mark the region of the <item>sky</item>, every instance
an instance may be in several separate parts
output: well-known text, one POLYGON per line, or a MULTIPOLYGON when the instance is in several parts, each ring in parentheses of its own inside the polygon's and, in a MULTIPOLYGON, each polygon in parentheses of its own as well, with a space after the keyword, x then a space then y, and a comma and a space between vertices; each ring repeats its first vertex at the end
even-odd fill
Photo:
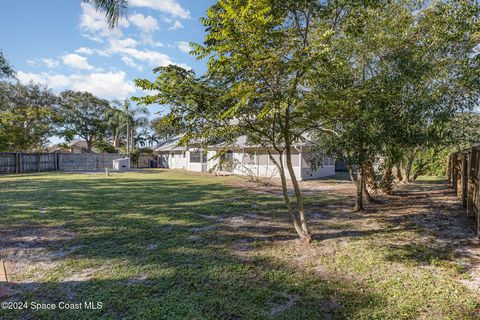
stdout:
MULTIPOLYGON (((189 55, 189 42, 202 43, 205 34, 204 28, 199 21, 214 0, 129 0, 128 14, 120 20, 118 28, 111 30, 102 14, 96 12, 92 6, 79 0, 17 0, 2 2, 0 13, 0 48, 17 73, 17 78, 22 82, 34 81, 45 84, 56 92, 68 89, 90 92, 98 97, 110 100, 119 100, 142 94, 134 85, 133 80, 139 78, 155 79, 152 68, 173 64, 192 69, 200 76, 206 69, 206 61, 197 61, 194 56, 189 55)), ((151 106, 152 115, 166 108, 163 106, 151 106)))

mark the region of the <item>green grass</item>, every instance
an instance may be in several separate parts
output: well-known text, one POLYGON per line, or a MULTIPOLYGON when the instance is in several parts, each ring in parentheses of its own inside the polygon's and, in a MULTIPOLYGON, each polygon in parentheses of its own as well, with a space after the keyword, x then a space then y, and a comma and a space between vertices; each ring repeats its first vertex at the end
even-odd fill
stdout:
MULTIPOLYGON (((52 258, 50 268, 24 269, 16 275, 17 281, 28 282, 18 286, 18 293, 9 300, 57 303, 61 301, 78 302, 91 301, 104 303, 102 310, 22 311, 0 310, 0 319, 97 319, 330 319, 413 319, 417 318, 448 319, 473 319, 479 315, 478 299, 457 282, 462 271, 445 262, 448 257, 418 245, 393 246, 396 240, 415 239, 417 233, 410 230, 388 228, 383 232, 341 236, 315 241, 311 248, 300 245, 287 221, 281 197, 250 192, 231 186, 239 177, 218 177, 174 171, 153 170, 145 173, 122 173, 109 176, 59 173, 0 177, 0 222, 5 234, 13 239, 17 232, 41 230, 45 233, 59 231, 60 236, 40 242, 43 249, 63 253, 52 258), (259 220, 270 219, 268 224, 234 226, 227 223, 229 217, 238 217, 246 214, 255 215, 259 220), (40 208, 45 208, 46 214, 40 213, 40 208)), ((336 219, 336 210, 325 210, 326 220, 311 222, 315 230, 342 232, 355 225, 355 221, 336 219)), ((307 196, 307 208, 345 201, 344 197, 331 195, 307 196)))

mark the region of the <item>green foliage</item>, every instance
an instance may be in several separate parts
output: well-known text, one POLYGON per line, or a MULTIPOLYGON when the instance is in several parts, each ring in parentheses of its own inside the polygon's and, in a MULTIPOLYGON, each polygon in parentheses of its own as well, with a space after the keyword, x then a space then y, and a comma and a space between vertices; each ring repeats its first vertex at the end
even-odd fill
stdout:
POLYGON ((15 73, 15 72, 12 67, 8 62, 4 56, 2 51, 0 49, 0 79, 6 78, 10 78, 14 77, 15 73))
POLYGON ((73 134, 85 140, 87 144, 88 151, 90 151, 94 142, 102 140, 107 130, 107 119, 110 111, 110 107, 108 101, 98 98, 87 92, 78 92, 70 91, 65 91, 60 94, 60 111, 63 121, 62 126, 59 130, 59 134, 67 138, 71 138, 73 134))
POLYGON ((101 141, 95 141, 93 144, 93 145, 99 152, 104 153, 117 153, 117 149, 113 146, 111 142, 103 140, 99 140, 101 141))
POLYGON ((53 135, 55 127, 61 119, 59 115, 56 96, 49 90, 42 86, 31 83, 27 84, 0 82, 0 151, 38 151, 43 149, 47 143, 50 136, 53 135))
POLYGON ((446 148, 440 151, 433 148, 429 148, 419 152, 413 164, 412 170, 419 173, 417 175, 439 176, 446 176, 447 163, 446 160, 453 150, 450 148, 446 148))
POLYGON ((321 26, 334 29, 329 59, 338 63, 318 65, 311 81, 312 89, 316 92, 317 102, 330 107, 326 112, 311 105, 308 109, 311 119, 318 119, 321 134, 317 134, 317 141, 330 153, 356 163, 360 167, 383 158, 386 169, 390 168, 412 150, 444 145, 449 142, 446 129, 457 113, 473 108, 479 100, 478 78, 472 74, 478 71, 478 57, 473 54, 478 43, 478 22, 480 9, 476 1, 425 2, 422 6, 413 6, 409 1, 379 2, 353 3, 343 6, 333 3, 321 26))
POLYGON ((170 119, 164 116, 159 116, 161 117, 157 117, 151 121, 151 126, 155 132, 156 137, 160 140, 167 140, 172 138, 184 132, 185 130, 185 125, 177 119, 170 119))

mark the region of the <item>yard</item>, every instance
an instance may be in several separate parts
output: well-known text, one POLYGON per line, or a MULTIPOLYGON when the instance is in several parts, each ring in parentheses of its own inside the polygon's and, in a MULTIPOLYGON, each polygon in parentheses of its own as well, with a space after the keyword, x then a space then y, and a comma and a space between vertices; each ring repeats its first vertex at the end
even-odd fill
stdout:
POLYGON ((409 319, 480 319, 480 276, 479 263, 480 253, 472 222, 467 220, 459 202, 439 179, 429 179, 399 188, 393 196, 379 197, 380 202, 367 207, 367 213, 352 213, 354 188, 341 177, 302 183, 306 199, 307 210, 315 240, 311 246, 301 245, 288 221, 283 202, 278 189, 252 185, 240 177, 216 177, 179 171, 147 170, 110 175, 53 173, 0 176, 0 257, 14 261, 13 284, 8 301, 65 302, 102 302, 102 308, 95 310, 0 310, 1 319, 75 319, 79 318, 132 319, 409 319))

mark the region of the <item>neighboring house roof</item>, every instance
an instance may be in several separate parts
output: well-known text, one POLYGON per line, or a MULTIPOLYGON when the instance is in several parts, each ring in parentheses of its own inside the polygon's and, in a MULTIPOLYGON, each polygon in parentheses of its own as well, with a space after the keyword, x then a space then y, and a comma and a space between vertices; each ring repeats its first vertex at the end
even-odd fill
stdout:
POLYGON ((87 145, 86 141, 82 140, 75 140, 77 141, 73 141, 67 145, 70 147, 74 147, 87 149, 87 145))
MULTIPOLYGON (((69 148, 65 148, 65 144, 66 143, 61 143, 52 145, 48 147, 47 146, 47 151, 50 152, 56 152, 61 151, 66 152, 70 152, 70 148, 75 148, 87 150, 87 142, 84 140, 76 140, 66 144, 69 148)), ((91 152, 98 152, 98 150, 93 147, 91 152)))
POLYGON ((54 152, 63 151, 68 152, 68 149, 64 148, 64 144, 54 144, 52 145, 47 147, 47 152, 51 153, 54 152))

